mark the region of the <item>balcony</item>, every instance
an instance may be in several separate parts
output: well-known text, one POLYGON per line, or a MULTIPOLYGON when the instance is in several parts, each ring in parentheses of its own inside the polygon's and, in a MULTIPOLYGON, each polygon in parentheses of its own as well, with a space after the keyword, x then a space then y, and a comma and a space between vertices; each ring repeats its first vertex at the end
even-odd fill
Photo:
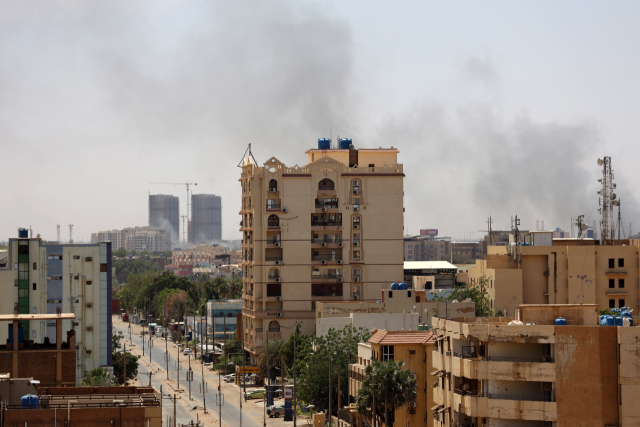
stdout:
POLYGON ((328 211, 332 209, 336 209, 336 211, 339 207, 338 199, 316 199, 315 202, 315 207, 317 211, 315 212, 322 211, 328 211))
POLYGON ((267 281, 270 282, 279 282, 280 280, 280 276, 277 274, 269 274, 267 277, 267 281))
POLYGON ((311 242, 314 244, 320 244, 324 243, 328 245, 329 244, 337 244, 342 243, 342 240, 340 236, 336 235, 325 235, 317 238, 313 238, 311 242))
POLYGON ((268 199, 266 205, 266 210, 269 211, 280 211, 281 209, 281 202, 280 200, 272 199, 268 199))
POLYGON ((316 263, 331 264, 342 264, 342 253, 322 253, 320 254, 312 254, 311 261, 316 263))
POLYGON ((462 412, 471 417, 482 417, 509 420, 518 420, 547 421, 552 422, 557 420, 557 408, 556 403, 546 396, 526 395, 516 395, 488 394, 470 391, 462 391, 459 394, 457 389, 453 394, 451 407, 458 408, 461 404, 462 412))
POLYGON ((313 220, 311 221, 311 225, 312 227, 323 226, 342 226, 342 220, 313 220))
MULTIPOLYGON (((474 379, 504 381, 521 381, 552 382, 556 382, 556 367, 551 358, 543 362, 541 358, 512 357, 470 358, 465 357, 460 353, 454 353, 454 358, 446 358, 450 363, 450 372, 457 377, 464 377, 470 379, 474 379), (494 359, 505 359, 499 361, 494 359)), ((438 357, 434 355, 434 360, 438 357)))
POLYGON ((340 274, 320 274, 316 275, 312 274, 311 278, 312 282, 315 281, 335 281, 342 282, 344 277, 340 274))
POLYGON ((338 283, 339 284, 312 284, 312 297, 343 297, 343 288, 342 284, 338 283))

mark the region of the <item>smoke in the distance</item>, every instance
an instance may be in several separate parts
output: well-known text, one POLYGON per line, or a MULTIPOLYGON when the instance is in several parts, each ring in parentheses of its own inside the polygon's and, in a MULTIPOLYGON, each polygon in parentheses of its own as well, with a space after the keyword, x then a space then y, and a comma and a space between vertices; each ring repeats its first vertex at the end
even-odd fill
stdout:
MULTIPOLYGON (((19 176, 21 159, 39 173, 21 174, 21 186, 5 186, 5 200, 10 202, 0 226, 0 241, 14 235, 16 226, 31 225, 46 238, 54 238, 55 224, 75 223, 74 234, 81 239, 95 231, 147 224, 148 192, 179 195, 183 212, 186 193, 183 186, 153 185, 149 182, 198 182, 196 192, 221 194, 223 206, 223 240, 237 238, 240 204, 237 164, 249 142, 259 162, 275 156, 290 165, 307 163, 304 150, 315 146, 318 137, 352 136, 357 147, 395 146, 401 150, 400 160, 405 166, 406 231, 417 233, 419 228, 441 228, 443 234, 458 236, 483 227, 490 212, 504 228, 512 215, 523 216, 523 228, 542 218, 548 227, 568 227, 569 218, 588 213, 596 201, 598 170, 594 160, 601 155, 603 142, 594 119, 567 123, 540 123, 525 114, 504 118, 494 104, 499 97, 500 75, 488 53, 462 58, 458 64, 462 80, 486 102, 463 100, 451 105, 423 99, 406 108, 383 111, 375 107, 376 90, 365 62, 358 62, 358 49, 349 24, 317 3, 277 0, 266 3, 253 0, 244 2, 184 2, 162 1, 152 3, 20 2, 0 1, 0 136, 5 177, 19 176)), ((638 216, 635 203, 625 208, 627 222, 638 216)), ((622 191, 624 172, 615 176, 622 191)))

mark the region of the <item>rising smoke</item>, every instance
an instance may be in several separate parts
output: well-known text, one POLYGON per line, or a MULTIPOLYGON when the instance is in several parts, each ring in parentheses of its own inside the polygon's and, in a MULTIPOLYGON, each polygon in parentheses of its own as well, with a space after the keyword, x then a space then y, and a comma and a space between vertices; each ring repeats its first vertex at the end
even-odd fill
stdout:
MULTIPOLYGON (((23 200, 18 188, 6 188, 16 207, 0 225, 0 236, 12 236, 16 226, 27 220, 47 237, 55 231, 55 222, 73 221, 80 235, 104 229, 147 224, 147 192, 178 195, 184 204, 183 187, 151 187, 148 182, 198 182, 198 190, 223 196, 223 239, 237 238, 240 204, 237 164, 249 142, 259 163, 274 155, 289 165, 306 163, 304 150, 314 146, 318 137, 352 136, 357 147, 395 146, 401 149, 400 160, 405 166, 406 223, 414 234, 422 227, 435 227, 452 236, 484 228, 487 215, 492 214, 503 229, 513 215, 523 216, 523 227, 532 228, 536 219, 544 219, 548 226, 568 228, 569 218, 584 214, 596 219, 597 156, 602 156, 603 141, 595 121, 584 120, 573 123, 540 123, 526 114, 506 120, 495 105, 501 77, 488 53, 461 59, 458 65, 463 84, 485 88, 487 102, 462 101, 454 105, 424 99, 405 109, 385 111, 374 109, 375 88, 367 85, 369 71, 358 65, 356 44, 349 24, 315 3, 277 0, 266 3, 254 0, 243 2, 83 2, 0 2, 0 133, 7 158, 19 158, 27 149, 32 163, 42 174, 25 177, 24 185, 34 189, 28 200, 40 200, 40 204, 23 200), (54 178, 56 186, 43 188, 42 176, 54 178), (188 9, 176 20, 174 8, 188 9), (42 204, 55 207, 54 211, 37 209, 42 204)), ((638 206, 626 195, 622 172, 616 176, 628 221, 637 218, 638 206)), ((17 173, 10 164, 8 175, 17 173)))

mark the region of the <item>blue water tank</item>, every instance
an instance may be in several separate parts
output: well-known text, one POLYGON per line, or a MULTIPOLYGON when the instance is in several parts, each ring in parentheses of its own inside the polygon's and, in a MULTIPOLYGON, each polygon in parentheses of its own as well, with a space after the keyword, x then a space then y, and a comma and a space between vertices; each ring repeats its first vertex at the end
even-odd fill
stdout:
POLYGON ((27 394, 29 395, 22 396, 21 399, 21 403, 22 409, 38 409, 39 407, 39 399, 37 395, 33 395, 27 394))
POLYGON ((324 138, 319 138, 318 141, 318 149, 325 150, 330 149, 330 139, 324 138))
POLYGON ((399 283, 398 289, 401 290, 407 290, 408 288, 407 284, 403 282, 399 283))
POLYGON ((351 147, 352 143, 352 139, 342 138, 339 141, 340 150, 341 149, 348 149, 351 147))
POLYGON ((613 313, 620 313, 621 311, 621 309, 619 308, 612 308, 611 311, 613 313))
MULTIPOLYGON (((23 333, 23 329, 20 325, 18 328, 18 343, 23 343, 24 341, 23 333)), ((10 343, 13 344, 13 325, 10 323, 8 326, 8 331, 10 343)))
POLYGON ((398 290, 398 283, 395 282, 391 284, 391 290, 398 290))
POLYGON ((555 320, 555 325, 558 326, 566 326, 567 324, 567 320, 561 317, 556 319, 555 320))
POLYGON ((608 314, 605 318, 605 322, 606 326, 614 326, 614 317, 609 315, 608 314))
POLYGON ((605 326, 606 324, 606 317, 608 316, 604 315, 601 315, 600 318, 600 324, 601 326, 605 326))
POLYGON ((23 228, 19 228, 18 231, 18 237, 21 238, 27 238, 29 237, 28 230, 29 229, 23 228))
POLYGON ((614 325, 617 326, 623 326, 623 318, 621 317, 616 316, 615 318, 614 316, 614 325))

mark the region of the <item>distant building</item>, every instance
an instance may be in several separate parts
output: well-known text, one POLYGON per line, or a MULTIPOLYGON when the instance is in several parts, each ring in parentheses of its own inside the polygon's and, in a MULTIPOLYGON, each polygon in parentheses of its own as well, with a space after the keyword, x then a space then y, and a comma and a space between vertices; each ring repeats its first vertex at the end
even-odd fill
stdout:
POLYGON ((438 337, 432 353, 427 353, 425 361, 432 364, 433 376, 426 384, 426 389, 434 391, 434 406, 428 411, 436 417, 433 426, 633 426, 640 425, 640 411, 637 404, 640 358, 639 327, 598 326, 598 306, 594 304, 574 305, 552 304, 548 305, 520 305, 517 309, 521 323, 510 324, 511 318, 434 319, 434 331, 438 337))
POLYGON ((170 195, 149 195, 149 226, 163 228, 170 234, 171 243, 175 246, 179 246, 180 239, 179 230, 180 230, 179 223, 180 219, 179 208, 179 201, 178 197, 170 195))
POLYGON ((108 242, 112 242, 112 250, 118 250, 123 248, 128 251, 134 251, 139 252, 144 250, 154 252, 171 251, 171 236, 164 228, 152 227, 131 227, 120 230, 101 231, 91 235, 91 243, 108 242))
MULTIPOLYGON (((9 242, 8 262, 0 267, 0 291, 4 296, 4 303, 0 305, 0 314, 13 314, 15 309, 19 314, 44 315, 54 314, 59 310, 64 313, 76 314, 75 320, 62 320, 62 336, 75 329, 75 341, 77 346, 76 381, 80 381, 85 371, 100 366, 112 366, 111 338, 112 286, 111 244, 107 242, 92 244, 43 244, 40 238, 11 238, 9 242)), ((56 322, 48 320, 29 320, 21 319, 20 324, 25 339, 37 344, 56 342, 56 322)), ((8 331, 0 327, 0 342, 6 342, 8 331)))
POLYGON ((218 243, 222 240, 221 213, 221 197, 209 194, 191 194, 191 217, 189 233, 189 243, 196 245, 218 243))
POLYGON ((467 258, 471 260, 476 259, 482 259, 486 252, 486 241, 483 240, 478 242, 452 242, 451 247, 452 255, 454 256, 458 255, 467 258))
POLYGON ((404 261, 419 261, 442 260, 449 260, 450 243, 451 244, 449 240, 439 239, 426 235, 419 236, 408 236, 404 237, 404 261))
POLYGON ((226 335, 227 339, 236 337, 237 321, 237 315, 242 313, 242 300, 209 300, 207 303, 207 325, 208 331, 212 332, 216 338, 222 338, 226 335))
POLYGON ((457 268, 456 266, 446 261, 404 261, 404 281, 410 288, 417 289, 438 289, 453 288, 456 282, 457 268), (424 285, 424 278, 428 278, 425 280, 431 283, 431 287, 424 285))

